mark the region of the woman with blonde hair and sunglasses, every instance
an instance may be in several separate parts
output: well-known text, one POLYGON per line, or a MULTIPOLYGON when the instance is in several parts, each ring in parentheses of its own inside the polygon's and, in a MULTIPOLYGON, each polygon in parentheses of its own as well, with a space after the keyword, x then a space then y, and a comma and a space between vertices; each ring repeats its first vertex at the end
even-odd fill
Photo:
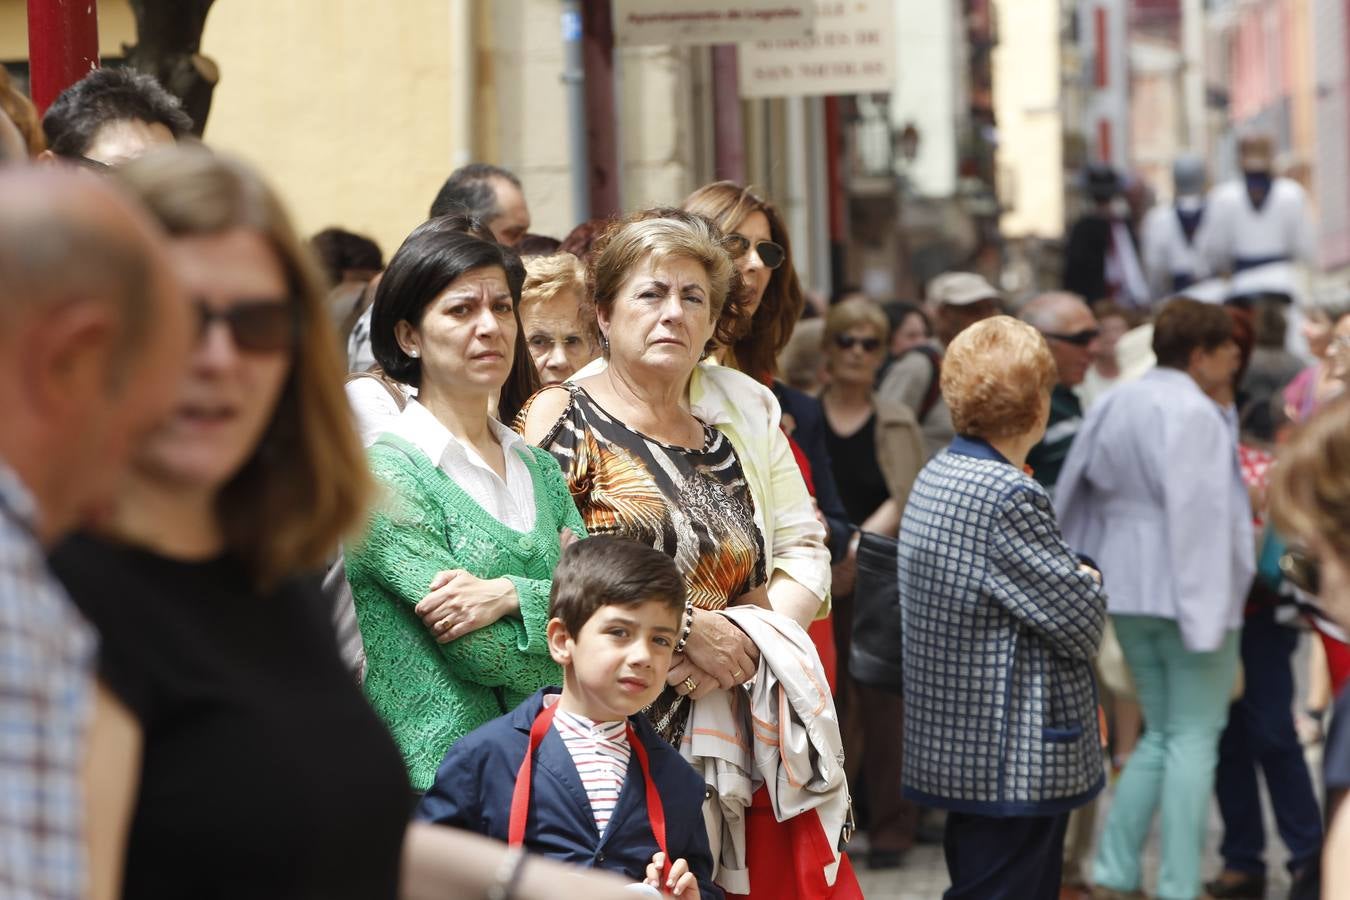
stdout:
POLYGON ((724 330, 733 337, 712 354, 721 364, 735 368, 771 388, 783 411, 783 427, 798 454, 805 476, 823 516, 833 561, 842 559, 851 531, 828 464, 822 411, 816 399, 778 379, 777 358, 791 338, 804 308, 804 295, 795 269, 786 225, 776 207, 747 188, 726 180, 704 185, 685 198, 682 209, 705 216, 729 235, 742 285, 741 302, 724 310, 724 330))
POLYGON ((518 896, 623 897, 609 886, 542 863, 525 864, 517 852, 407 822, 411 796, 399 751, 346 672, 311 574, 324 564, 341 537, 359 523, 371 493, 367 468, 344 401, 337 345, 323 303, 323 283, 276 196, 248 167, 201 150, 173 149, 131 161, 112 176, 165 228, 170 259, 201 324, 170 415, 136 447, 119 502, 98 534, 74 538, 58 551, 53 563, 75 602, 100 633, 99 694, 91 725, 85 819, 93 898, 324 898, 328 900, 443 896, 520 883, 518 896))
MULTIPOLYGON (((826 442, 834 478, 850 521, 861 530, 896 538, 908 493, 926 458, 921 429, 909 407, 875 396, 874 385, 885 356, 889 322, 881 306, 858 296, 832 306, 826 317, 822 345, 828 381, 819 398, 824 411, 826 442)), ((863 777, 867 796, 868 866, 873 869, 897 867, 914 842, 919 808, 901 795, 901 778, 903 703, 900 695, 866 685, 842 673, 837 698, 851 778, 863 777)), ((854 604, 853 591, 835 587, 833 618, 838 658, 847 660, 852 639, 854 604)), ((856 551, 850 550, 848 563, 856 566, 856 551)))
MULTIPOLYGON (((794 267, 787 227, 776 207, 746 187, 727 181, 718 181, 699 188, 686 198, 681 208, 708 218, 731 238, 730 244, 742 284, 739 304, 729 304, 723 312, 722 331, 731 337, 712 353, 721 364, 735 368, 769 387, 782 410, 781 423, 826 530, 837 589, 845 593, 850 588, 852 575, 847 556, 853 531, 835 484, 825 443, 824 417, 818 400, 778 379, 777 357, 787 345, 802 314, 805 299, 794 267)), ((836 653, 830 617, 826 616, 809 628, 834 689, 835 685, 836 653)))

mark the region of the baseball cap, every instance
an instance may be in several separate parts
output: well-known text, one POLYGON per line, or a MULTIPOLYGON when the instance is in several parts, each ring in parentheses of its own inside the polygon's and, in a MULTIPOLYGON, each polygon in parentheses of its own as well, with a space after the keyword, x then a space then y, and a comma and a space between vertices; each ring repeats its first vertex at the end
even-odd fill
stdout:
POLYGON ((932 302, 943 305, 966 306, 985 300, 1001 301, 1002 297, 999 291, 978 274, 965 272, 949 272, 935 277, 928 287, 928 299, 932 302))

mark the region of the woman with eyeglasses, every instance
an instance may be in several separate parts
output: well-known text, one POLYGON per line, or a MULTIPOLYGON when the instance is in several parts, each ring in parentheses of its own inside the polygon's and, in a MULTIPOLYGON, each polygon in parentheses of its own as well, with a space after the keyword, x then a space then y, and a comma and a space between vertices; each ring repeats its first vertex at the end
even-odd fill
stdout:
POLYGON ((117 816, 90 819, 95 859, 125 847, 124 881, 118 880, 122 859, 93 879, 100 893, 129 897, 222 896, 393 896, 409 793, 396 748, 345 672, 314 581, 297 576, 320 567, 345 531, 357 523, 369 492, 369 478, 343 402, 337 348, 323 303, 322 281, 272 193, 245 168, 199 150, 157 153, 119 168, 114 177, 149 209, 170 235, 169 253, 200 323, 200 336, 171 414, 140 446, 122 494, 100 535, 74 539, 53 560, 73 597, 100 632, 100 676, 123 710, 110 727, 124 738, 97 753, 109 781, 93 784, 91 798, 116 798, 117 816))
POLYGON ((1162 854, 1157 897, 1194 898, 1202 892, 1201 871, 1219 743, 1235 681, 1243 607, 1255 569, 1251 505, 1240 471, 1235 427, 1206 392, 1230 384, 1241 360, 1231 320, 1224 308, 1182 298, 1168 302, 1156 318, 1152 343, 1158 366, 1138 380, 1112 389, 1088 412, 1057 481, 1056 505, 1066 541, 1099 564, 1117 637, 1134 678, 1147 729, 1123 769, 1096 854, 1094 874, 1097 895, 1108 898, 1131 896, 1141 888, 1143 848, 1154 817, 1161 812, 1162 854))
MULTIPOLYGON (((1344 631, 1350 631, 1350 500, 1350 394, 1331 399, 1301 427, 1281 449, 1272 476, 1269 496, 1273 522, 1295 549, 1283 558, 1281 567, 1296 586, 1316 596, 1321 611, 1344 631)), ((1321 860, 1322 897, 1341 897, 1350 892, 1350 806, 1339 800, 1350 785, 1350 691, 1338 696, 1324 751, 1328 827, 1321 860)))
MULTIPOLYGON (((686 197, 682 209, 707 217, 727 234, 741 281, 742 301, 722 313, 729 338, 712 351, 714 361, 743 372, 771 389, 782 411, 781 423, 826 530, 835 579, 852 577, 846 560, 852 529, 835 485, 826 445, 823 414, 818 400, 778 379, 777 361, 800 319, 804 305, 803 293, 794 267, 786 225, 775 205, 745 187, 726 180, 705 185, 686 197)), ((829 615, 809 628, 834 689, 836 685, 836 649, 829 615)), ((849 584, 838 589, 847 592, 849 584)))
MULTIPOLYGON (((832 472, 850 522, 861 530, 896 537, 908 493, 926 458, 921 430, 910 408, 875 396, 874 385, 885 354, 889 321, 881 306, 865 298, 850 298, 829 308, 822 343, 828 382, 820 394, 832 472)), ((860 772, 866 788, 868 847, 868 866, 873 869, 897 867, 913 843, 918 822, 918 806, 901 796, 901 745, 903 704, 899 695, 863 685, 845 674, 837 698, 848 757, 846 765, 855 782, 860 772)), ((834 630, 838 657, 847 660, 852 637, 853 591, 836 582, 833 600, 834 630)), ((856 543, 852 541, 846 565, 856 565, 856 543)))

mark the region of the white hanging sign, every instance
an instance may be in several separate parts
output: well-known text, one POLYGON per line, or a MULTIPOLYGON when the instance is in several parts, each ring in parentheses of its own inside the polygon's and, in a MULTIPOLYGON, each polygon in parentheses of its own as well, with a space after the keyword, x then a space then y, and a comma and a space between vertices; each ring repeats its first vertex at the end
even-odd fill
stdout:
POLYGON ((895 61, 893 0, 817 0, 812 32, 808 37, 780 38, 761 38, 742 44, 738 56, 741 97, 750 98, 884 93, 893 90, 895 61))
POLYGON ((725 0, 721 2, 704 2, 695 0, 614 0, 613 18, 615 43, 619 45, 680 44, 723 44, 763 39, 800 38, 809 36, 817 4, 812 0, 725 0))

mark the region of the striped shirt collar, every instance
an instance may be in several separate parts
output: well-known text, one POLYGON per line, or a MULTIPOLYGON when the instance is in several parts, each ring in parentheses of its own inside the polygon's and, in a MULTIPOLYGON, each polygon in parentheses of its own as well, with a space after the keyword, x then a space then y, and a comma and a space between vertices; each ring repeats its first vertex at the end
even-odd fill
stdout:
POLYGON ((589 736, 592 740, 602 740, 614 743, 627 743, 627 720, 603 721, 596 721, 582 715, 560 710, 555 715, 556 726, 567 737, 567 728, 574 734, 589 736))
MULTIPOLYGON (((555 723, 560 720, 564 721, 575 730, 587 733, 594 737, 627 743, 626 728, 628 720, 618 720, 599 722, 583 715, 559 709, 555 715, 555 723)), ((545 693, 542 697, 541 710, 558 704, 561 698, 560 694, 545 693)))

